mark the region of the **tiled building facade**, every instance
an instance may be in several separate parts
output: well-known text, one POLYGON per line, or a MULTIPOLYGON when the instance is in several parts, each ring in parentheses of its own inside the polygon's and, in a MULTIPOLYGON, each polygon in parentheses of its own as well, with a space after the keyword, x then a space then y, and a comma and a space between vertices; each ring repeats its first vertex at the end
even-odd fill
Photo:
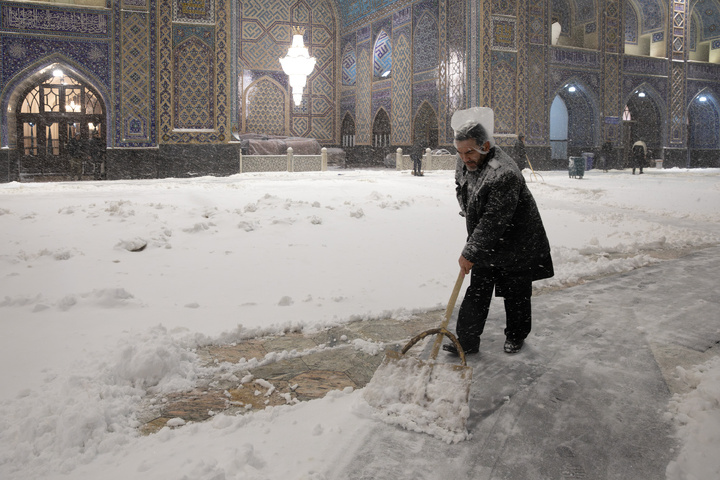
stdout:
POLYGON ((386 153, 415 144, 452 149, 450 119, 454 110, 479 105, 495 109, 495 137, 500 145, 512 145, 523 132, 535 168, 564 168, 567 156, 593 150, 610 141, 620 166, 628 144, 644 139, 656 158, 663 158, 666 166, 720 166, 720 0, 252 0, 73 0, 22 2, 0 0, 0 181, 17 180, 24 164, 49 153, 62 153, 74 132, 97 139, 103 144, 107 178, 144 178, 236 173, 239 147, 237 135, 248 132, 316 138, 323 146, 343 147, 350 163, 371 160, 380 162, 386 153), (291 26, 303 26, 305 44, 317 61, 299 106, 293 104, 288 81, 278 62, 291 43, 291 26), (67 76, 52 83, 53 72, 59 70, 67 76), (84 106, 71 111, 72 98, 84 106))

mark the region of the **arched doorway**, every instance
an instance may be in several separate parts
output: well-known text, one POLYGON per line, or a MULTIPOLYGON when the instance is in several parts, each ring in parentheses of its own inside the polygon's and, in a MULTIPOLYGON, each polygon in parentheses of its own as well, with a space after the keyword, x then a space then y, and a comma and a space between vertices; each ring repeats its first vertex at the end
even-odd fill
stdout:
POLYGON ((720 147, 720 101, 711 91, 705 90, 698 93, 691 101, 688 107, 688 167, 718 167, 717 152, 720 147))
POLYGON ((65 71, 60 66, 54 66, 38 82, 22 91, 15 106, 16 116, 16 133, 18 153, 18 173, 21 180, 56 180, 98 178, 104 177, 105 148, 107 140, 105 106, 99 93, 86 83, 65 71))
POLYGON ((413 139, 415 145, 421 145, 433 149, 437 148, 438 142, 438 125, 437 116, 434 110, 427 102, 423 102, 415 117, 413 125, 414 132, 413 139))
POLYGON ((343 147, 355 147, 355 123, 350 113, 346 113, 342 123, 341 130, 341 135, 342 141, 341 143, 343 147))
POLYGON ((633 144, 639 140, 645 142, 648 150, 647 154, 648 159, 661 158, 663 142, 663 114, 657 102, 662 101, 655 91, 646 85, 640 85, 630 96, 627 101, 623 116, 623 146, 626 166, 630 152, 633 144))
POLYGON ((569 156, 578 156, 585 152, 593 152, 599 144, 599 110, 596 99, 587 87, 581 82, 577 80, 569 80, 558 89, 550 110, 550 139, 552 154, 552 158, 558 166, 562 167, 566 166, 561 161, 567 161, 569 156))
POLYGON ((373 147, 388 147, 390 143, 391 125, 389 117, 386 111, 381 108, 376 115, 373 124, 373 147))
POLYGON ((373 140, 373 163, 385 163, 387 154, 390 153, 391 125, 389 116, 384 108, 380 108, 377 113, 374 120, 372 130, 373 140))
POLYGON ((568 112, 566 104, 558 94, 553 101, 550 112, 550 132, 551 158, 554 160, 567 159, 568 127, 568 112))

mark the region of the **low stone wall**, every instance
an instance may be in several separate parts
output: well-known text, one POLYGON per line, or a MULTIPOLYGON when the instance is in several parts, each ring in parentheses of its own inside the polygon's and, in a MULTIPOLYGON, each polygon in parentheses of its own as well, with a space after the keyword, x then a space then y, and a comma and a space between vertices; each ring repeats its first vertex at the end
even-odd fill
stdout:
POLYGON ((291 146, 286 155, 247 155, 239 154, 239 173, 264 172, 292 172, 323 171, 327 171, 327 150, 324 146, 321 151, 321 155, 294 155, 291 146))

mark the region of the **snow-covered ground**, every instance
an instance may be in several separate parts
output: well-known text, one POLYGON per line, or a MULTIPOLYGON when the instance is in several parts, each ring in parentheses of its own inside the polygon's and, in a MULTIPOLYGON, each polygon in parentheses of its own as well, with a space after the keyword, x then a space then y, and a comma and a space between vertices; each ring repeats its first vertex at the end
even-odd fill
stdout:
MULTIPOLYGON (((245 174, 222 178, 0 185, 0 479, 66 478, 79 479, 322 479, 374 420, 363 414, 361 392, 335 392, 322 399, 239 416, 217 415, 211 420, 140 437, 135 416, 144 397, 191 388, 205 371, 192 349, 203 344, 234 342, 260 335, 302 328, 306 333, 344 322, 444 308, 458 271, 457 260, 465 238, 463 219, 458 215, 452 172, 427 172, 424 178, 389 170, 334 170, 318 173, 245 174)), ((720 170, 647 169, 643 176, 622 172, 588 172, 582 180, 568 178, 567 172, 542 172, 545 182, 531 182, 553 249, 556 276, 534 286, 555 289, 645 266, 678 252, 720 244, 720 170)), ((678 423, 683 449, 667 471, 668 479, 715 478, 720 474, 720 360, 679 371, 690 392, 673 397, 666 414, 678 423)))

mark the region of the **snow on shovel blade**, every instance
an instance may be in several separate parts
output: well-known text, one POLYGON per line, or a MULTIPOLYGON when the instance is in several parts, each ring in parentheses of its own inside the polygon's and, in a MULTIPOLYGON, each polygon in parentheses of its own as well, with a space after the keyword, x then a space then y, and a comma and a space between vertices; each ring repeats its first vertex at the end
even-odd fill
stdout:
POLYGON ((375 409, 375 416, 388 423, 402 426, 406 429, 430 434, 450 444, 465 440, 470 437, 466 427, 470 412, 468 403, 472 374, 472 368, 462 365, 436 363, 402 355, 394 351, 388 351, 383 361, 368 384, 364 388, 363 398, 375 409))

